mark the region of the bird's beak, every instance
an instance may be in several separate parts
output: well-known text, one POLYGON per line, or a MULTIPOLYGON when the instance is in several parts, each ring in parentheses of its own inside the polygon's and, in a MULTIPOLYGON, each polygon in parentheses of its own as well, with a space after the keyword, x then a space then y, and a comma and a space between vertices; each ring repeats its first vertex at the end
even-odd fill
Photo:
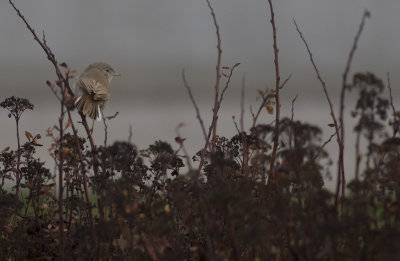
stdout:
POLYGON ((122 74, 115 72, 111 75, 114 76, 120 76, 122 74))

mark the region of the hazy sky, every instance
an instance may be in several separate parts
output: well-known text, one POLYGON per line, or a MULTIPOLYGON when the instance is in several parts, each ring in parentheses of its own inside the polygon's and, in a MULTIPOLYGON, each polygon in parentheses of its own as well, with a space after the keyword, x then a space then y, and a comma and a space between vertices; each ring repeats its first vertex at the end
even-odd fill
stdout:
MULTIPOLYGON (((67 62, 70 66, 80 70, 91 61, 100 60, 108 61, 123 70, 130 71, 126 66, 141 67, 151 67, 174 66, 189 68, 197 66, 214 66, 216 41, 211 17, 205 0, 67 0, 14 0, 17 5, 40 34, 45 31, 47 40, 59 59, 67 62)), ((292 19, 296 19, 309 43, 323 72, 342 68, 345 62, 364 10, 370 10, 372 17, 367 22, 355 61, 355 68, 377 70, 379 74, 390 70, 394 75, 398 75, 400 55, 399 49, 400 43, 400 0, 279 0, 274 2, 276 13, 282 72, 287 74, 294 73, 298 68, 309 64, 304 48, 293 26, 292 19)), ((272 62, 272 36, 266 0, 213 0, 213 4, 221 30, 223 50, 223 62, 227 64, 242 62, 242 71, 250 72, 259 68, 268 74, 273 73, 272 62)), ((0 66, 35 64, 39 66, 46 63, 42 52, 6 0, 0 1, 0 66)))

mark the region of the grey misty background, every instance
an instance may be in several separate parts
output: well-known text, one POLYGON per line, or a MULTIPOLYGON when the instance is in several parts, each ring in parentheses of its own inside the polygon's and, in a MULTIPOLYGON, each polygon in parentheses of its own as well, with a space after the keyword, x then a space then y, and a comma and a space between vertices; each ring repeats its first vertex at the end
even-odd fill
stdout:
MULTIPOLYGON (((215 67, 217 55, 215 29, 205 0, 112 0, 63 1, 57 0, 14 1, 38 33, 45 32, 47 41, 60 62, 65 62, 79 73, 90 63, 96 61, 107 61, 123 76, 113 80, 111 100, 104 114, 111 115, 118 111, 120 115, 109 123, 109 142, 128 139, 130 124, 133 130, 132 140, 141 150, 157 139, 165 140, 174 145, 175 128, 181 121, 187 124, 180 130, 192 155, 203 145, 202 135, 192 106, 182 83, 181 70, 185 68, 187 78, 195 96, 206 124, 210 122, 215 78, 215 67)), ((322 75, 326 81, 332 99, 337 109, 342 73, 364 10, 368 9, 373 16, 367 20, 352 66, 352 72, 372 71, 379 77, 386 79, 386 73, 390 71, 395 105, 399 101, 400 64, 400 0, 336 0, 281 0, 273 1, 276 15, 281 72, 282 79, 292 74, 292 78, 281 92, 283 116, 290 116, 291 100, 299 93, 295 106, 295 119, 317 124, 324 129, 323 140, 327 139, 334 131, 327 126, 331 120, 323 92, 316 78, 304 46, 299 37, 292 22, 295 18, 310 45, 322 75)), ((248 127, 251 121, 249 106, 257 107, 257 90, 274 86, 273 43, 269 12, 266 0, 214 0, 213 4, 221 31, 223 55, 222 65, 242 64, 233 76, 231 87, 226 94, 221 110, 218 127, 219 134, 230 137, 236 133, 232 120, 232 115, 240 116, 240 91, 242 79, 246 73, 245 122, 248 127)), ((46 159, 50 167, 52 163, 46 151, 50 141, 45 135, 45 130, 56 123, 59 109, 55 98, 44 82, 55 79, 54 71, 44 54, 6 0, 0 1, 0 74, 1 84, 0 101, 12 95, 28 98, 35 106, 34 111, 25 112, 21 120, 22 142, 24 130, 41 134, 44 147, 39 150, 41 158, 46 159)), ((10 145, 16 148, 15 125, 5 111, 0 110, 0 149, 10 145)), ((352 175, 354 163, 351 117, 346 117, 346 161, 348 180, 352 175)), ((103 124, 97 123, 95 127, 96 144, 102 144, 104 137, 103 124)), ((337 144, 333 141, 326 147, 336 165, 337 158, 337 144)), ((346 110, 348 116, 355 96, 348 95, 346 110)), ((335 164, 332 169, 333 180, 327 179, 327 187, 333 187, 336 172, 335 164)), ((266 114, 261 120, 269 124, 274 118, 266 114)))

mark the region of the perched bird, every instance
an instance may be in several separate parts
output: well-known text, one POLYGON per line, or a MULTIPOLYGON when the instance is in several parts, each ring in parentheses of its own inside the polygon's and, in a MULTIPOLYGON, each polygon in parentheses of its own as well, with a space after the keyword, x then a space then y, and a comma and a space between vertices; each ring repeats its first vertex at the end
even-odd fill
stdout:
POLYGON ((77 109, 79 111, 93 119, 91 133, 93 132, 94 120, 100 121, 102 118, 102 111, 106 106, 110 97, 110 82, 113 76, 119 76, 120 74, 115 72, 115 71, 109 64, 102 62, 96 62, 87 66, 83 73, 80 75, 75 84, 75 92, 78 97, 75 102, 75 106, 77 109))

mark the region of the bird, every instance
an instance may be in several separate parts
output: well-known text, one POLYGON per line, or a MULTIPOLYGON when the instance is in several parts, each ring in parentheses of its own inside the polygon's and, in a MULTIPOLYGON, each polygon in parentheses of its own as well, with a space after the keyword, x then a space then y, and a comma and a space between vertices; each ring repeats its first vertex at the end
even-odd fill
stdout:
POLYGON ((78 111, 89 117, 93 120, 90 134, 93 134, 94 120, 100 121, 102 118, 102 112, 108 103, 110 96, 110 82, 114 76, 120 76, 110 65, 104 62, 96 62, 89 64, 79 77, 75 83, 75 92, 78 97, 75 101, 75 106, 78 111))

